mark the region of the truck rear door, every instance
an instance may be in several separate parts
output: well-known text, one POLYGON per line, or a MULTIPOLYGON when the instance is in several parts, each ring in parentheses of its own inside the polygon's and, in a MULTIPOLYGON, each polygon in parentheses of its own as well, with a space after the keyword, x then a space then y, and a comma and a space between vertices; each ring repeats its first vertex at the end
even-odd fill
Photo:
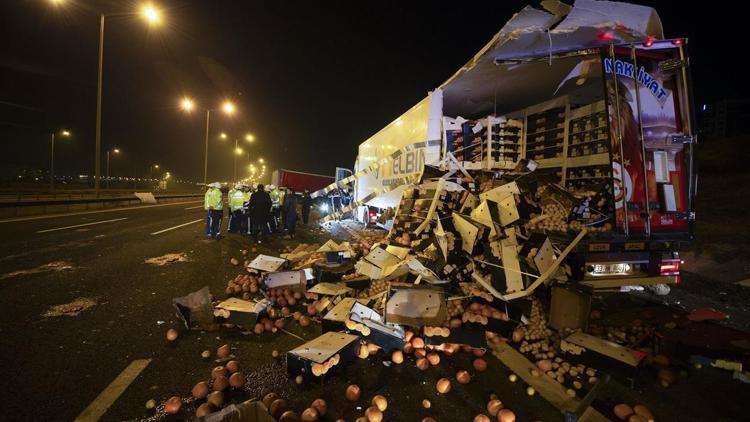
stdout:
POLYGON ((624 46, 611 46, 602 50, 610 134, 617 230, 629 237, 652 239, 686 239, 691 237, 694 214, 693 200, 695 189, 693 154, 694 124, 687 56, 683 39, 659 41, 648 40, 644 43, 624 46))

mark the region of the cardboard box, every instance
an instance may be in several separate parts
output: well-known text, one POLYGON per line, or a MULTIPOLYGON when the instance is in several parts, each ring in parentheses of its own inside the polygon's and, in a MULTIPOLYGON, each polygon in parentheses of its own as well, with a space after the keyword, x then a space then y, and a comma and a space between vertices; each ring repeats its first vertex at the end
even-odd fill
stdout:
POLYGON ((252 260, 248 266, 250 268, 266 272, 273 272, 277 271, 282 268, 287 261, 284 259, 266 255, 260 254, 256 258, 252 260))
POLYGON ((343 298, 323 317, 321 326, 322 332, 337 331, 346 331, 346 321, 348 320, 351 309, 357 301, 355 298, 343 298))
POLYGON ((386 324, 382 319, 379 313, 361 303, 355 302, 352 307, 349 314, 349 318, 352 322, 352 326, 348 328, 360 335, 363 340, 381 347, 387 354, 394 350, 402 350, 405 344, 405 334, 404 329, 400 326, 392 324, 386 324))
POLYGON ((587 330, 588 323, 591 305, 591 294, 565 287, 555 286, 552 289, 552 296, 549 321, 549 326, 557 330, 561 330, 564 328, 587 330))
POLYGON ((252 328, 263 315, 265 315, 268 308, 271 304, 271 300, 265 299, 258 301, 248 301, 236 298, 230 298, 214 306, 214 316, 219 323, 228 323, 242 326, 248 329, 252 328))
POLYGON ((339 282, 343 276, 354 271, 354 264, 348 261, 344 261, 343 263, 336 263, 332 264, 328 263, 314 263, 312 270, 314 278, 319 282, 339 282))
POLYGON ((287 288, 302 293, 306 292, 306 285, 307 279, 304 270, 300 270, 298 271, 270 272, 264 275, 264 283, 267 289, 273 288, 276 289, 282 289, 287 288))
POLYGON ((353 290, 342 283, 320 282, 307 291, 310 293, 314 293, 322 295, 335 296, 345 295, 353 290))
POLYGON ((345 333, 328 332, 286 353, 287 371, 290 376, 301 375, 309 380, 321 380, 326 376, 356 359, 359 342, 358 336, 345 333))
POLYGON ((487 348, 488 346, 486 339, 485 331, 483 330, 472 329, 463 327, 459 328, 451 328, 441 327, 443 331, 448 330, 449 334, 445 335, 433 334, 428 336, 424 326, 423 331, 423 336, 425 344, 434 345, 438 345, 447 343, 451 343, 470 346, 474 348, 487 348))
POLYGON ((355 290, 361 290, 369 288, 371 283, 371 279, 365 275, 344 281, 345 285, 355 290))
POLYGON ((181 320, 187 329, 201 329, 212 330, 217 328, 214 321, 213 310, 211 302, 211 294, 207 286, 197 291, 181 297, 173 298, 172 302, 175 309, 177 317, 181 320))
POLYGON ((438 326, 445 322, 447 315, 447 308, 443 291, 425 286, 412 288, 399 289, 392 292, 387 300, 385 312, 385 322, 393 324, 399 324, 417 327, 428 325, 438 326))
POLYGON ((220 410, 203 417, 197 418, 196 421, 201 422, 275 422, 275 419, 270 415, 268 410, 261 401, 249 400, 239 404, 231 404, 220 410))

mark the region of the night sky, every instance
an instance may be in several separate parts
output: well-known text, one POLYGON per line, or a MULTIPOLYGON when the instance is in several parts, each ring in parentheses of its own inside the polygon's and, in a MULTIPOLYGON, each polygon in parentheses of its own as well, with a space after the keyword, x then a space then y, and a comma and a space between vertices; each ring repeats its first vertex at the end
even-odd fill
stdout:
MULTIPOLYGON (((239 111, 232 119, 213 113, 208 179, 229 180, 233 170, 232 142, 219 140, 220 131, 239 136, 250 131, 257 137, 250 151, 265 158, 270 169, 281 167, 332 175, 336 166, 352 168, 358 144, 412 106, 451 75, 493 37, 511 15, 529 2, 503 1, 442 3, 438 2, 373 1, 317 2, 214 0, 163 0, 154 2, 164 13, 164 24, 151 28, 137 16, 109 17, 106 22, 102 144, 105 148, 120 147, 124 154, 111 162, 113 176, 147 176, 149 165, 157 163, 180 179, 202 180, 205 112, 183 113, 178 107, 179 98, 188 93, 204 107, 217 107, 225 97, 236 101, 239 111)), ((120 13, 138 10, 139 1, 71 0, 56 8, 47 0, 3 0, 0 4, 0 136, 3 146, 0 162, 3 177, 22 168, 48 168, 50 131, 68 127, 75 136, 56 145, 56 173, 70 175, 93 173, 96 78, 99 12, 120 13)), ((742 12, 719 9, 721 2, 710 2, 714 9, 682 2, 635 2, 655 6, 663 21, 666 37, 689 36, 696 100, 700 104, 718 99, 749 96, 746 82, 735 69, 744 53, 738 34, 744 25, 742 12)))

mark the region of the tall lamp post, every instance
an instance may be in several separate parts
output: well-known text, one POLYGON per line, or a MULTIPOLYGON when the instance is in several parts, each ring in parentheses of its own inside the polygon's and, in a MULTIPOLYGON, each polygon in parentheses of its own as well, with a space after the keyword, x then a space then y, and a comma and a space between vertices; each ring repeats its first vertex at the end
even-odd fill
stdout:
MULTIPOLYGON (((154 25, 160 23, 162 19, 161 12, 151 4, 143 4, 138 12, 104 14, 106 13, 99 13, 99 35, 98 58, 97 95, 96 115, 95 138, 95 192, 98 197, 100 189, 101 157, 101 119, 102 97, 103 71, 104 43, 105 17, 127 16, 140 15, 150 24, 154 25)), ((59 6, 64 4, 66 0, 50 0, 54 5, 59 6)))
MULTIPOLYGON (((211 111, 215 111, 215 109, 206 108, 205 144, 204 149, 204 175, 203 180, 204 188, 207 184, 208 149, 210 127, 210 117, 211 111)), ((195 109, 195 101, 188 97, 184 97, 180 103, 180 108, 186 112, 190 112, 195 109)), ((231 117, 236 111, 236 107, 233 102, 227 100, 222 103, 220 110, 231 117)))
POLYGON ((110 175, 110 170, 109 172, 110 166, 110 151, 114 154, 119 154, 121 149, 115 148, 114 149, 108 150, 106 152, 106 189, 109 189, 110 175))
MULTIPOLYGON (((54 188, 54 156, 55 138, 56 132, 51 132, 51 154, 50 177, 50 189, 53 190, 54 188)), ((70 132, 66 130, 62 130, 59 132, 61 136, 66 138, 70 136, 70 132)))
POLYGON ((236 140, 235 138, 234 160, 234 179, 233 179, 236 184, 237 180, 237 157, 243 154, 243 149, 239 147, 237 138, 236 140))

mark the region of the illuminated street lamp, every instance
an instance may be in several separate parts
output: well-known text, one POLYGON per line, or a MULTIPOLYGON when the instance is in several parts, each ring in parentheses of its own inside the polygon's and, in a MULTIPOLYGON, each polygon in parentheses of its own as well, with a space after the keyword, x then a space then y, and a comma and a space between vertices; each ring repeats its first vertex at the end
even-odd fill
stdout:
POLYGON ((153 179, 153 170, 156 169, 158 170, 161 167, 157 164, 155 164, 150 166, 149 175, 150 175, 149 178, 152 179, 153 179))
POLYGON ((194 109, 195 105, 192 99, 186 97, 184 98, 183 98, 180 104, 181 108, 185 111, 190 112, 194 109))
POLYGON ((235 105, 231 102, 229 101, 225 101, 222 105, 222 109, 226 114, 231 115, 235 113, 236 109, 235 105))
POLYGON ((262 164, 264 163, 264 159, 263 158, 259 158, 258 161, 258 162, 262 164))
POLYGON ((110 166, 109 167, 110 159, 110 151, 114 154, 119 154, 120 152, 119 148, 114 148, 114 149, 106 151, 106 189, 109 189, 110 174, 109 170, 110 166))
MULTIPOLYGON (((96 194, 99 195, 100 186, 101 160, 101 119, 102 97, 103 68, 104 46, 104 40, 105 18, 110 17, 140 15, 149 25, 155 25, 161 23, 161 13, 153 4, 146 4, 141 6, 139 12, 120 13, 108 14, 100 13, 98 57, 97 98, 95 136, 95 170, 94 185, 96 194)), ((65 0, 50 0, 53 5, 58 6, 65 4, 65 0)))
MULTIPOLYGON (((51 155, 50 178, 50 189, 54 189, 54 156, 55 136, 56 132, 51 132, 51 155)), ((71 133, 67 130, 62 130, 59 132, 62 137, 70 137, 71 133)))
MULTIPOLYGON (((205 136, 204 159, 204 174, 203 183, 205 187, 207 184, 208 150, 208 146, 210 127, 210 113, 216 109, 206 108, 206 123, 205 136)), ((188 97, 185 97, 181 100, 180 105, 181 109, 189 113, 194 109, 196 105, 194 100, 188 97)), ((224 113, 231 116, 236 112, 236 106, 231 101, 225 100, 220 107, 224 113)), ((223 139, 227 138, 227 134, 223 133, 219 136, 223 139)))
POLYGON ((161 23, 161 15, 160 11, 155 8, 152 4, 147 4, 142 6, 141 13, 145 20, 151 24, 157 24, 161 23))
POLYGON ((255 138, 254 135, 248 133, 248 134, 245 135, 245 140, 249 143, 250 143, 254 142, 255 138))

